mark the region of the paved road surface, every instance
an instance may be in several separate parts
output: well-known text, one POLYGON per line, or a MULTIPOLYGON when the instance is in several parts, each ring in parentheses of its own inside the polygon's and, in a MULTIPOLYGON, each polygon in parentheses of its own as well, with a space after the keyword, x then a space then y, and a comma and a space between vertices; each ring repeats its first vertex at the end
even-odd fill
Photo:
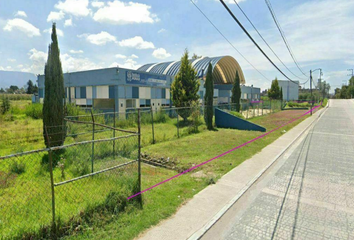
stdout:
POLYGON ((296 142, 297 146, 285 153, 263 178, 256 184, 204 235, 203 239, 249 239, 253 240, 260 239, 354 239, 354 100, 332 100, 327 110, 315 124, 296 142))

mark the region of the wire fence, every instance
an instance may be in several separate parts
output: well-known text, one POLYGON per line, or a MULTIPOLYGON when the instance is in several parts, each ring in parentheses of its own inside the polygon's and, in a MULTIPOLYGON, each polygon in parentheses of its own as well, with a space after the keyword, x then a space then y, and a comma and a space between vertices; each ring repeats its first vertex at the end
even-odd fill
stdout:
POLYGON ((64 145, 23 152, 0 157, 0 239, 13 239, 54 238, 72 231, 81 224, 82 219, 93 214, 99 214, 103 212, 110 212, 115 213, 124 209, 127 204, 126 197, 140 190, 140 120, 138 116, 138 132, 119 129, 95 122, 95 117, 91 115, 91 122, 81 122, 68 119, 64 126, 45 127, 45 136, 50 144, 57 145, 49 140, 61 134, 66 140, 58 138, 65 141, 64 145), (66 135, 69 128, 92 129, 97 128, 101 131, 114 132, 113 136, 95 136, 95 130, 89 134, 81 134, 82 138, 76 140, 66 135))

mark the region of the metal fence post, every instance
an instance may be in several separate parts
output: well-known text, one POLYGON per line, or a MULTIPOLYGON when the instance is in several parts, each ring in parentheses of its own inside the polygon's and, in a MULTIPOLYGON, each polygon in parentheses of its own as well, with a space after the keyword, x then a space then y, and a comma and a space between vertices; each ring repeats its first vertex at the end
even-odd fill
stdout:
POLYGON ((271 103, 272 101, 270 99, 270 113, 272 113, 272 104, 271 103))
POLYGON ((177 136, 179 139, 179 118, 178 109, 176 110, 177 114, 177 136))
POLYGON ((154 130, 154 124, 153 113, 153 109, 151 105, 151 114, 152 128, 152 139, 153 137, 152 141, 153 139, 152 143, 154 144, 155 143, 154 130))
MULTIPOLYGON (((53 165, 52 152, 51 147, 48 152, 49 158, 50 177, 51 182, 51 186, 52 204, 52 233, 54 234, 53 239, 57 239, 56 230, 55 210, 55 193, 54 186, 53 169, 53 165)), ((48 135, 47 126, 45 126, 45 132, 48 145, 48 146, 52 146, 50 144, 50 140, 48 135)))
MULTIPOLYGON (((138 108, 138 192, 141 192, 141 123, 140 112, 140 108, 138 108)), ((140 194, 139 197, 140 204, 142 203, 142 199, 140 194)))
POLYGON ((263 110, 264 106, 263 105, 263 100, 261 103, 262 113, 262 117, 263 115, 263 110))
MULTIPOLYGON (((114 102, 114 110, 113 114, 114 112, 113 119, 113 127, 116 128, 116 107, 114 102)), ((113 141, 113 158, 115 158, 115 139, 113 141)), ((115 136, 116 131, 114 128, 113 133, 113 138, 115 138, 115 136)))
MULTIPOLYGON (((92 140, 94 141, 95 139, 95 122, 92 110, 91 108, 92 127, 92 140)), ((94 143, 93 141, 92 144, 92 151, 91 162, 92 174, 94 171, 94 143)))
POLYGON ((246 115, 246 119, 248 119, 248 115, 249 109, 248 102, 247 104, 247 108, 246 115))

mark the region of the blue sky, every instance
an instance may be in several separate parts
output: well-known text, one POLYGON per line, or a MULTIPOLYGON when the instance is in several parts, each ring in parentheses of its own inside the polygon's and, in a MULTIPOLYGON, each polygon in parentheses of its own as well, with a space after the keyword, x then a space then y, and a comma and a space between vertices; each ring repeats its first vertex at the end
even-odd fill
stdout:
MULTIPOLYGON (((192 53, 205 56, 231 55, 238 61, 244 71, 247 85, 253 84, 264 89, 270 87, 270 79, 284 79, 261 54, 235 23, 217 0, 194 0, 198 5, 246 58, 267 77, 267 81, 245 61, 215 30, 188 0, 165 1, 161 0, 143 1, 51 0, 0 0, 0 70, 30 72, 42 75, 47 54, 47 48, 50 41, 49 30, 53 21, 57 23, 63 68, 64 72, 116 66, 131 68, 136 68, 146 63, 179 60, 186 47, 192 53)), ((306 73, 310 70, 321 67, 324 72, 324 79, 332 85, 332 90, 341 85, 343 80, 348 80, 347 68, 353 68, 354 60, 353 35, 354 1, 342 0, 315 0, 311 1, 291 0, 270 0, 292 49, 301 67, 306 73)), ((301 72, 295 66, 272 20, 264 0, 239 0, 240 5, 278 55, 296 75, 301 76, 301 72)), ((225 0, 229 6, 259 44, 282 70, 292 76, 278 61, 253 30, 232 0, 225 0)), ((316 71, 314 79, 319 77, 316 71)))

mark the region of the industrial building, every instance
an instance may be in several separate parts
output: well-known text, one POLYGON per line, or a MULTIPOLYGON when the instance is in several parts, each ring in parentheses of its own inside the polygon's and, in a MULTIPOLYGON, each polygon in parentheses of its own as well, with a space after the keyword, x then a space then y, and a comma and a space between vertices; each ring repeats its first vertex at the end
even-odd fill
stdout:
POLYGON ((283 96, 283 100, 290 101, 294 100, 298 100, 299 94, 299 81, 280 80, 278 80, 279 87, 282 88, 283 96))
MULTIPOLYGON (((147 64, 136 70, 126 69, 117 67, 68 73, 64 73, 64 82, 66 101, 84 107, 91 107, 105 111, 114 111, 124 112, 129 109, 144 107, 152 107, 155 109, 162 107, 173 106, 171 100, 170 87, 175 75, 179 72, 181 61, 174 62, 170 62, 147 64)), ((245 80, 242 70, 236 60, 230 56, 212 57, 206 57, 190 60, 197 73, 197 76, 201 82, 199 92, 200 97, 202 102, 205 93, 204 82, 208 68, 210 62, 213 67, 214 92, 215 104, 221 104, 230 103, 231 99, 231 91, 236 72, 238 71, 240 78, 242 99, 257 100, 260 98, 260 88, 244 86, 245 80)), ((45 75, 39 75, 37 80, 39 88, 38 102, 43 102, 45 92, 44 83, 45 75)))

